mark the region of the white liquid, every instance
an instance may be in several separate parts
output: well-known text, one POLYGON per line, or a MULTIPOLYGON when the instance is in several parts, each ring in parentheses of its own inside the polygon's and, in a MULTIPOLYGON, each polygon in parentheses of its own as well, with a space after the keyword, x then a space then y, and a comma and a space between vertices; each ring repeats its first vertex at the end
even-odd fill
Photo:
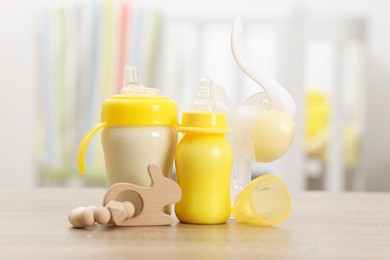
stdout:
MULTIPOLYGON (((126 182, 146 187, 151 185, 151 179, 147 170, 148 165, 154 164, 160 167, 165 177, 171 178, 172 174, 172 168, 175 151, 177 143, 177 133, 174 127, 162 126, 136 126, 132 127, 114 126, 107 126, 102 133, 102 143, 104 150, 107 174, 107 181, 108 187, 119 182, 126 182)), ((138 195, 134 193, 127 193, 119 195, 117 200, 130 200, 134 205, 136 210, 135 214, 139 214, 142 209, 142 202, 138 195)))

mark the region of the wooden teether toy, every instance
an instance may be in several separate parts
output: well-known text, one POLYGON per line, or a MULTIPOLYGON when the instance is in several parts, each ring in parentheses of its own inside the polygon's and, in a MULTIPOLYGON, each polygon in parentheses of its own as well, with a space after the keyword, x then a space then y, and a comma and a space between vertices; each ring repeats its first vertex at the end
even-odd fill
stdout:
POLYGON ((71 211, 69 215, 69 222, 76 228, 81 228, 93 226, 96 222, 101 225, 112 224, 119 226, 138 226, 161 225, 169 225, 173 224, 173 219, 168 215, 163 212, 163 206, 178 202, 181 198, 181 190, 177 183, 168 178, 164 177, 160 169, 155 165, 148 165, 148 171, 153 183, 148 187, 143 187, 128 183, 118 183, 111 186, 105 195, 103 202, 103 206, 98 207, 92 206, 86 207, 79 207, 71 211), (120 202, 114 200, 122 191, 131 191, 135 192, 141 197, 142 203, 142 210, 139 215, 134 216, 135 210, 134 205, 128 201, 120 202))
POLYGON ((121 223, 115 224, 121 226, 138 226, 161 225, 170 225, 174 222, 171 217, 163 212, 163 207, 166 205, 176 203, 180 201, 182 193, 180 188, 177 183, 170 179, 163 176, 161 169, 155 165, 149 165, 148 170, 152 183, 150 187, 143 187, 129 183, 118 183, 111 186, 105 196, 103 202, 104 207, 112 201, 122 192, 127 191, 132 191, 137 193, 141 198, 143 206, 139 215, 126 219, 121 223))

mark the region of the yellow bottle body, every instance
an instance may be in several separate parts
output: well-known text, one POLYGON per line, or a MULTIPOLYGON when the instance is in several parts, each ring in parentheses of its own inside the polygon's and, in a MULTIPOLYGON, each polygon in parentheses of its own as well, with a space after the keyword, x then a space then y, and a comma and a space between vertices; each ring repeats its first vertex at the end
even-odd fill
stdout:
POLYGON ((177 179, 178 183, 182 190, 182 198, 180 202, 176 204, 175 209, 176 216, 181 222, 199 224, 217 224, 227 222, 231 212, 230 193, 230 178, 233 160, 232 151, 230 146, 223 134, 195 133, 185 133, 177 148, 175 160, 177 179))

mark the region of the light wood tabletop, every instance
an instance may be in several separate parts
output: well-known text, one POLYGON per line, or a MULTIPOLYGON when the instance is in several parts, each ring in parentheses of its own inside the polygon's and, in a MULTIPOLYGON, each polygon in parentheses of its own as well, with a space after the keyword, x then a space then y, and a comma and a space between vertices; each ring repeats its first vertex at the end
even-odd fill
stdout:
POLYGON ((390 193, 325 193, 315 192, 293 193, 293 210, 289 220, 274 227, 265 228, 236 223, 233 219, 222 225, 192 225, 176 223, 172 226, 148 227, 108 227, 97 226, 86 229, 73 229, 68 222, 67 217, 69 210, 79 206, 100 205, 105 189, 63 189, 44 188, 40 189, 0 189, 2 201, 0 208, 0 259, 22 258, 31 259, 71 259, 94 258, 105 259, 260 259, 390 259, 390 193))

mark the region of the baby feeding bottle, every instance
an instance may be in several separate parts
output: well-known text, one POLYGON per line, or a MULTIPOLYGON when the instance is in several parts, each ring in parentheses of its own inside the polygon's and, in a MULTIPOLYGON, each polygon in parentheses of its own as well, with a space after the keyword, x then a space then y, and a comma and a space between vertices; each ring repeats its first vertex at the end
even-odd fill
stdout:
MULTIPOLYGON (((92 128, 81 141, 78 153, 78 163, 80 172, 85 173, 85 154, 89 141, 96 132, 102 129, 102 139, 107 175, 107 186, 120 182, 126 182, 142 186, 151 186, 151 180, 147 170, 148 165, 154 164, 160 167, 165 177, 171 177, 172 167, 177 140, 177 105, 167 97, 160 96, 158 89, 144 87, 141 83, 135 66, 130 65, 125 67, 125 85, 121 91, 121 95, 115 95, 105 101, 102 106, 101 117, 101 122, 92 128)), ((125 193, 118 196, 118 200, 127 200, 133 202, 137 214, 142 210, 142 201, 136 193, 125 193)))
POLYGON ((175 209, 176 216, 181 222, 199 224, 216 224, 226 222, 231 213, 230 192, 230 180, 233 158, 232 151, 229 144, 224 135, 229 132, 226 123, 226 116, 222 113, 215 112, 211 91, 212 91, 211 85, 207 82, 201 81, 199 87, 198 96, 192 107, 192 111, 183 113, 182 121, 178 131, 182 132, 184 135, 177 148, 175 160, 177 178, 178 183, 182 190, 182 198, 180 202, 176 204, 175 209))

